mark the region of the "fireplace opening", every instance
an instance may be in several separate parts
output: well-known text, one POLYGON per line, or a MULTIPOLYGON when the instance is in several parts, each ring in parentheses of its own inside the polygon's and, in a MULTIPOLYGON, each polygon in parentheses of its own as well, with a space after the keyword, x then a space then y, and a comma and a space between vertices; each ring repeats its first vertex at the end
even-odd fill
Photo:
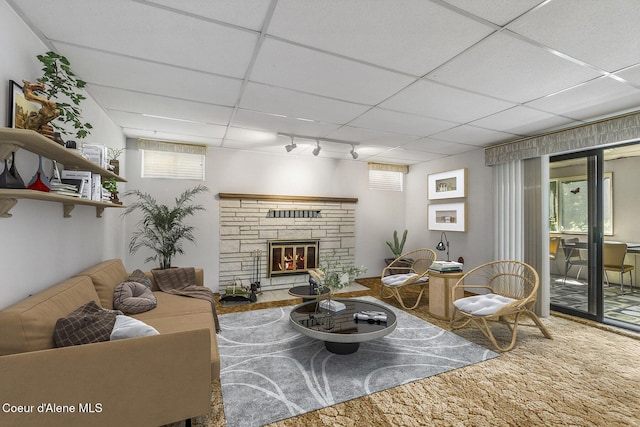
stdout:
POLYGON ((306 274, 309 269, 314 269, 318 267, 318 259, 319 240, 268 240, 269 266, 269 277, 275 277, 283 275, 298 274, 306 274))

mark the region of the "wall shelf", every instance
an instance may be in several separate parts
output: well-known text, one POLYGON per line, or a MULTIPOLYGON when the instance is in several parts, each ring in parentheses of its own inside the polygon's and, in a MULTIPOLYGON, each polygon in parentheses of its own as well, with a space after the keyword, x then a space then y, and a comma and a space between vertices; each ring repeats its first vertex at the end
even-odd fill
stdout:
MULTIPOLYGON (((4 128, 0 128, 0 161, 4 161, 16 150, 21 148, 62 164, 68 170, 84 170, 99 174, 103 177, 113 178, 117 181, 126 182, 125 179, 113 173, 86 159, 79 154, 31 130, 4 128)), ((111 203, 68 196, 53 193, 24 189, 10 189, 0 188, 0 218, 7 218, 12 216, 9 212, 17 203, 18 199, 28 199, 60 203, 63 204, 63 215, 66 219, 71 216, 72 210, 78 205, 94 206, 96 210, 96 216, 100 219, 105 208, 121 208, 125 206, 111 203)))

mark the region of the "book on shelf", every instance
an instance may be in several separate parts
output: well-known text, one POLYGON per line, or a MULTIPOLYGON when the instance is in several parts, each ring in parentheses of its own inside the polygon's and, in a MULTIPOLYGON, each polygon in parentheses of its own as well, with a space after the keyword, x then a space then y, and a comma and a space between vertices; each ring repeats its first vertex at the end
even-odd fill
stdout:
POLYGON ((463 264, 458 262, 452 261, 434 261, 428 269, 439 272, 461 272, 463 268, 463 264))
POLYGON ((88 199, 92 199, 91 194, 92 172, 88 171, 66 170, 62 170, 62 181, 71 180, 81 180, 82 182, 81 187, 79 191, 82 198, 88 199))

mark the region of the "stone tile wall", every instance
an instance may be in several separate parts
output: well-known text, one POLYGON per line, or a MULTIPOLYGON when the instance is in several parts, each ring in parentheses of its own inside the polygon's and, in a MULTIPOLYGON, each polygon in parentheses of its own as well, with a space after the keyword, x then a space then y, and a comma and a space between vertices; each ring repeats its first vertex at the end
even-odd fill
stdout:
POLYGON ((252 252, 261 251, 260 261, 262 266, 259 279, 263 290, 287 288, 308 283, 308 274, 268 278, 268 265, 267 240, 275 240, 320 239, 319 256, 321 261, 325 256, 334 256, 342 262, 355 263, 355 203, 345 202, 319 201, 306 202, 296 201, 271 201, 247 199, 220 199, 220 239, 219 282, 221 291, 235 279, 239 279, 243 285, 247 286, 255 279, 255 268, 252 252), (268 218, 269 210, 320 210, 319 218, 268 218))

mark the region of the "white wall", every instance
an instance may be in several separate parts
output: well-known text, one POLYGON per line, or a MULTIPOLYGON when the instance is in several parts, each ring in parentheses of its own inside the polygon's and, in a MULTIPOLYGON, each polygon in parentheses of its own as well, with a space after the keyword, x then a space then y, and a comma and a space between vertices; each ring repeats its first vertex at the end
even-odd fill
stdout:
MULTIPOLYGON (((461 255, 465 261, 465 270, 469 270, 474 267, 494 259, 492 251, 493 243, 492 206, 492 177, 491 168, 484 165, 484 151, 480 149, 475 151, 434 161, 411 167, 407 181, 407 199, 406 208, 408 236, 405 250, 422 247, 435 248, 441 237, 441 231, 432 231, 428 229, 428 217, 427 213, 429 204, 427 186, 428 175, 467 167, 467 197, 463 199, 451 199, 452 202, 467 201, 467 232, 445 232, 450 244, 450 259, 456 261, 461 255)), ((438 259, 446 259, 446 252, 436 251, 438 259)))
MULTIPOLYGON (((367 163, 355 161, 300 157, 285 153, 281 155, 236 151, 209 147, 206 159, 206 184, 210 191, 209 195, 198 197, 195 201, 204 205, 206 210, 197 213, 190 223, 196 227, 196 246, 185 244, 185 255, 176 258, 174 264, 184 266, 189 265, 205 268, 205 284, 216 292, 218 290, 219 222, 219 208, 218 193, 238 193, 346 197, 356 197, 356 265, 364 265, 369 269, 365 276, 378 276, 383 266, 383 259, 389 256, 388 249, 384 242, 390 238, 394 229, 405 229, 405 193, 369 190, 367 163)), ((183 191, 196 185, 199 181, 181 180, 142 179, 139 172, 140 152, 129 147, 126 152, 128 188, 141 190, 152 195, 160 202, 172 204, 175 197, 183 191)), ((141 249, 126 261, 128 268, 140 268, 149 253, 141 249)), ((126 222, 127 236, 132 232, 139 217, 132 214, 126 222)), ((148 263, 145 268, 154 267, 148 263)))
MULTIPOLYGON (((102 218, 96 218, 96 208, 85 206, 77 206, 71 214, 72 218, 63 218, 62 204, 27 200, 20 200, 11 211, 12 218, 0 218, 0 262, 3 270, 0 276, 0 309, 5 307, 31 294, 46 288, 91 265, 108 258, 122 257, 124 253, 124 230, 116 209, 106 209, 102 218)), ((23 79, 34 81, 41 75, 40 63, 35 56, 49 50, 28 28, 4 1, 0 1, 0 118, 2 126, 8 126, 9 79, 20 83, 23 79)), ((82 103, 83 118, 93 124, 94 130, 86 141, 115 147, 124 146, 124 139, 121 132, 94 102, 89 99, 82 103)), ((29 182, 37 168, 38 156, 20 149, 16 155, 16 166, 24 181, 29 182)), ((45 162, 45 171, 49 172, 50 162, 45 162)))

